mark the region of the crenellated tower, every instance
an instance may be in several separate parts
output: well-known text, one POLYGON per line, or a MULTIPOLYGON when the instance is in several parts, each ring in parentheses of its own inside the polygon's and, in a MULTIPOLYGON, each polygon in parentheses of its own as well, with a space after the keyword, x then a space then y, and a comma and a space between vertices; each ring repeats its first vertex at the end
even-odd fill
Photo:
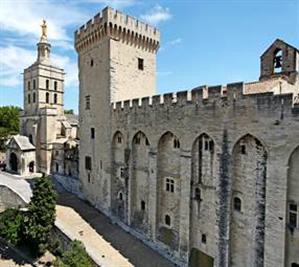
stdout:
POLYGON ((154 95, 156 91, 156 56, 159 46, 160 34, 157 29, 109 7, 107 7, 75 32, 75 47, 78 54, 78 59, 80 90, 79 114, 80 118, 80 176, 85 192, 89 197, 91 202, 96 203, 104 212, 108 212, 110 206, 111 148, 111 114, 110 103, 122 100, 154 95))

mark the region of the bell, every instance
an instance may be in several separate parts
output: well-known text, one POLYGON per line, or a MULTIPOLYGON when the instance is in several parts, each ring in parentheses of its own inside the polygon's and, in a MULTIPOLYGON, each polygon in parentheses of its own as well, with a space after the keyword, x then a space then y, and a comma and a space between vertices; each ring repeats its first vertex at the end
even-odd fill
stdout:
POLYGON ((274 58, 274 67, 277 68, 281 68, 282 66, 282 57, 280 56, 278 56, 274 58))

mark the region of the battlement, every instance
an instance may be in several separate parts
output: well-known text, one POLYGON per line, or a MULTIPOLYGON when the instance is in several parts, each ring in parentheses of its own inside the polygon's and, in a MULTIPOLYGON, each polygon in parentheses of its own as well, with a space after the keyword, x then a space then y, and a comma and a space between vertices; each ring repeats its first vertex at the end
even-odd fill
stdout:
POLYGON ((116 112, 128 111, 132 109, 134 110, 137 108, 141 110, 151 108, 178 106, 181 107, 191 105, 206 107, 216 106, 225 108, 230 103, 235 103, 239 101, 243 102, 248 100, 250 104, 254 100, 254 105, 272 107, 270 108, 281 107, 282 103, 286 107, 299 109, 299 101, 298 96, 291 91, 286 93, 276 94, 270 91, 248 93, 248 87, 252 86, 252 83, 246 83, 240 82, 238 83, 233 83, 222 86, 223 85, 215 86, 200 86, 189 91, 181 91, 177 92, 134 99, 116 102, 111 104, 112 110, 116 112))
POLYGON ((154 52, 158 51, 160 39, 160 32, 154 27, 142 22, 137 19, 113 9, 111 7, 107 7, 104 9, 85 24, 80 27, 75 33, 75 47, 78 52, 84 50, 91 45, 100 40, 106 37, 114 38, 114 39, 128 44, 135 45, 140 48, 154 52))

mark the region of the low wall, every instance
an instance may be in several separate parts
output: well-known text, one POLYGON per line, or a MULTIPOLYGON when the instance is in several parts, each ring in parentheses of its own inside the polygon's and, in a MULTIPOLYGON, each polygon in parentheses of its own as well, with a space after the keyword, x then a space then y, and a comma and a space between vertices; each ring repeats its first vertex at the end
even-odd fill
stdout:
POLYGON ((5 185, 0 185, 0 212, 2 212, 7 209, 10 208, 25 207, 27 203, 16 193, 5 185))

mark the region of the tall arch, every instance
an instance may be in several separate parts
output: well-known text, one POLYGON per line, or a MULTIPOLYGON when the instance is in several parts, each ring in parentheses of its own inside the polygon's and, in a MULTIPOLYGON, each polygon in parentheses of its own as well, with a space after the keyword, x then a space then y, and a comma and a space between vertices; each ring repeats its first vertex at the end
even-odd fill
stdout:
POLYGON ((160 139, 158 144, 157 167, 157 189, 158 193, 157 206, 157 238, 164 243, 173 249, 177 251, 179 243, 179 231, 180 217, 179 215, 181 183, 180 178, 180 141, 177 136, 170 132, 166 132, 160 139), (171 225, 166 225, 166 216, 170 216, 171 225))
POLYGON ((143 132, 139 131, 134 136, 132 140, 132 167, 131 172, 132 176, 131 183, 131 209, 132 219, 131 223, 138 229, 142 230, 144 232, 148 232, 149 228, 149 215, 148 211, 149 203, 149 156, 150 144, 148 139, 143 132))
POLYGON ((254 136, 248 134, 244 136, 235 144, 232 155, 232 184, 231 207, 230 234, 230 266, 249 266, 262 267, 264 263, 264 247, 265 225, 265 211, 266 189, 267 157, 267 153, 263 144, 254 136), (239 205, 234 205, 237 199, 239 205))
POLYGON ((215 246, 214 240, 216 219, 215 200, 216 202, 215 193, 215 174, 217 173, 215 143, 213 139, 207 133, 201 133, 195 140, 192 146, 191 155, 191 203, 190 226, 191 224, 190 233, 190 244, 191 252, 190 256, 193 262, 193 266, 198 266, 203 259, 203 257, 208 261, 213 262, 213 258, 210 251, 207 248, 207 243, 209 247, 215 246), (207 223, 207 218, 209 218, 209 223, 207 223), (202 255, 200 257, 195 255, 202 255))
POLYGON ((287 224, 286 231, 286 246, 285 244, 286 252, 286 261, 285 266, 290 267, 288 266, 293 266, 292 264, 299 266, 299 245, 298 247, 299 241, 299 196, 298 192, 299 186, 299 146, 297 146, 291 154, 288 164, 287 185, 287 209, 286 220, 287 224))
POLYGON ((127 214, 128 194, 128 187, 127 166, 125 156, 125 150, 126 146, 123 134, 119 130, 113 135, 112 146, 112 181, 111 185, 112 195, 112 211, 114 215, 118 216, 121 220, 125 222, 127 214))

